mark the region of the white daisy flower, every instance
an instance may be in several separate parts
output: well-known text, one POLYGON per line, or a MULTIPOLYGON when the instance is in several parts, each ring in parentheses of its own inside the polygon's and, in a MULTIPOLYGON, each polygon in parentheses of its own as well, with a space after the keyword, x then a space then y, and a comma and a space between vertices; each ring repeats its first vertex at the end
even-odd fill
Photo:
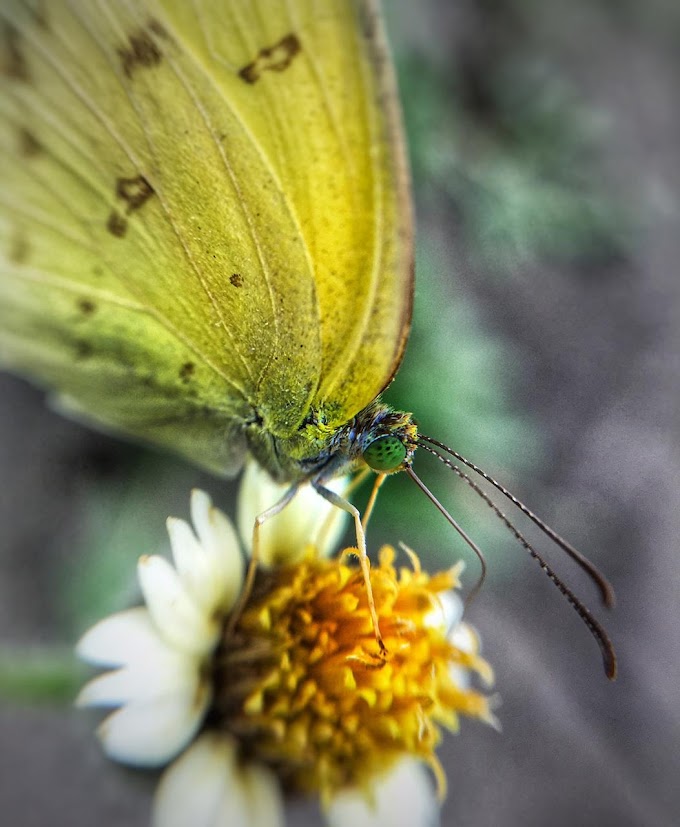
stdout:
MULTIPOLYGON (((388 655, 378 651, 361 574, 340 560, 324 559, 314 542, 327 551, 337 525, 319 539, 319 525, 328 519, 327 504, 314 493, 298 512, 275 518, 266 545, 269 564, 284 559, 285 564, 261 570, 233 630, 228 617, 241 596, 245 567, 233 527, 204 492, 194 491, 191 500, 192 527, 182 520, 168 520, 174 566, 159 556, 141 557, 138 572, 146 606, 121 612, 98 623, 78 644, 78 654, 86 661, 109 670, 87 683, 76 701, 81 706, 115 707, 98 729, 104 750, 114 759, 137 766, 169 766, 161 778, 154 804, 153 827, 277 827, 284 824, 283 788, 319 796, 329 825, 429 827, 437 823, 438 805, 427 767, 433 770, 442 795, 446 782, 434 752, 444 728, 456 730, 460 714, 491 721, 487 697, 469 686, 472 671, 490 680, 490 667, 479 657, 476 637, 461 631, 462 604, 450 591, 457 585, 457 569, 428 576, 412 553, 412 568, 394 569, 394 551, 385 546, 370 577, 388 655), (451 626, 462 644, 452 644, 451 626)), ((281 497, 273 482, 250 470, 240 508, 243 523, 281 497)))

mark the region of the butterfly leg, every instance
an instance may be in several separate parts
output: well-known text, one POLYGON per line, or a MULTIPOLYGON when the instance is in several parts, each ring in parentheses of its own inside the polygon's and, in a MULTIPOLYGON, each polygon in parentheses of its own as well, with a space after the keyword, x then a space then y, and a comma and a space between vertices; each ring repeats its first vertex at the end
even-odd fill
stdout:
POLYGON ((376 477, 370 497, 364 512, 362 523, 362 526, 365 531, 376 501, 378 493, 388 474, 378 473, 376 477))
POLYGON ((312 485, 316 492, 333 505, 350 514, 354 518, 357 543, 357 553, 363 577, 366 585, 368 605, 376 639, 381 653, 385 655, 387 651, 381 636, 378 617, 376 609, 370 579, 370 561, 367 554, 365 535, 359 510, 344 498, 317 482, 313 482, 312 485))
MULTIPOLYGON (((344 499, 348 498, 351 494, 359 488, 365 480, 373 471, 368 466, 356 473, 343 492, 344 499)), ((326 539, 333 525, 336 514, 334 510, 330 510, 317 536, 316 544, 320 548, 326 548, 326 539)))
POLYGON ((260 543, 260 529, 263 524, 281 512, 293 499, 300 487, 300 483, 295 483, 285 493, 279 501, 256 517, 253 528, 252 543, 252 551, 244 583, 236 605, 232 611, 225 631, 228 636, 233 633, 252 591, 260 557, 259 547, 260 543))

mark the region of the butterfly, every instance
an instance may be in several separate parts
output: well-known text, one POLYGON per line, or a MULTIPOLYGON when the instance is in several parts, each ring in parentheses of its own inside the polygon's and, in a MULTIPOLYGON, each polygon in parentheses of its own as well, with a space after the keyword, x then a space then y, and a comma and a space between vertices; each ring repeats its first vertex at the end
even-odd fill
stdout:
MULTIPOLYGON (((305 483, 354 516, 359 554, 371 601, 364 533, 359 510, 325 486, 332 477, 368 468, 378 473, 374 494, 386 475, 404 469, 421 485, 411 466, 416 447, 424 446, 460 473, 444 445, 420 434, 411 414, 392 410, 379 399, 400 365, 409 331, 413 298, 413 231, 408 169, 394 76, 377 3, 366 0, 159 0, 49 4, 9 0, 0 7, 2 72, 0 362, 55 391, 64 410, 111 430, 169 448, 219 475, 237 474, 248 452, 278 481, 290 485, 284 497, 261 520, 281 510, 305 483)), ((599 641, 609 674, 615 669, 611 644, 584 607, 578 610, 599 641)))

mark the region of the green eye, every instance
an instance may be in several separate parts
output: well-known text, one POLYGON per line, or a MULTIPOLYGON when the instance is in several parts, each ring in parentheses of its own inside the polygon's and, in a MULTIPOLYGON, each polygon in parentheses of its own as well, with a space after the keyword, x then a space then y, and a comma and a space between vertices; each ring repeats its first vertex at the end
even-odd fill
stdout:
POLYGON ((406 448, 398 438, 394 436, 386 435, 377 438, 368 444, 363 453, 363 458, 368 465, 375 471, 384 472, 395 470, 401 465, 406 457, 406 448))

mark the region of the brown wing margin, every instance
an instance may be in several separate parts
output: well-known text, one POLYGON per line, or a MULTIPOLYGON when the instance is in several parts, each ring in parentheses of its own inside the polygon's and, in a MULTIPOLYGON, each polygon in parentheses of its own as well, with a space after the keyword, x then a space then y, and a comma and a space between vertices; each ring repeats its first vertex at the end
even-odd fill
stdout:
POLYGON ((365 121, 364 151, 370 159, 370 193, 363 192, 363 204, 370 225, 357 225, 358 262, 363 261, 361 272, 345 272, 343 277, 357 284, 357 305, 347 304, 339 311, 332 302, 324 306, 321 292, 322 335, 327 340, 343 329, 343 346, 339 349, 330 348, 331 360, 323 363, 321 384, 315 403, 324 408, 329 425, 339 425, 370 403, 391 381, 401 362, 410 330, 414 283, 413 236, 410 180, 395 78, 379 6, 374 0, 356 0, 353 11, 356 35, 356 53, 360 56, 361 72, 357 80, 357 94, 362 106, 356 116, 365 121), (340 312, 355 319, 348 330, 346 322, 335 327, 332 317, 340 312))
POLYGON ((398 215, 403 217, 403 225, 398 228, 398 234, 404 246, 404 254, 408 256, 405 266, 407 270, 405 295, 406 300, 403 306, 400 322, 400 335, 395 344, 394 354, 388 375, 380 389, 380 394, 392 382, 402 362, 410 333, 412 323, 415 281, 415 262, 414 245, 415 235, 411 188, 411 178, 406 147, 397 79, 379 8, 380 0, 367 0, 365 5, 366 25, 378 31, 374 37, 378 52, 376 59, 382 65, 377 67, 379 80, 383 93, 383 105, 386 116, 387 129, 396 139, 393 147, 398 196, 398 215))

